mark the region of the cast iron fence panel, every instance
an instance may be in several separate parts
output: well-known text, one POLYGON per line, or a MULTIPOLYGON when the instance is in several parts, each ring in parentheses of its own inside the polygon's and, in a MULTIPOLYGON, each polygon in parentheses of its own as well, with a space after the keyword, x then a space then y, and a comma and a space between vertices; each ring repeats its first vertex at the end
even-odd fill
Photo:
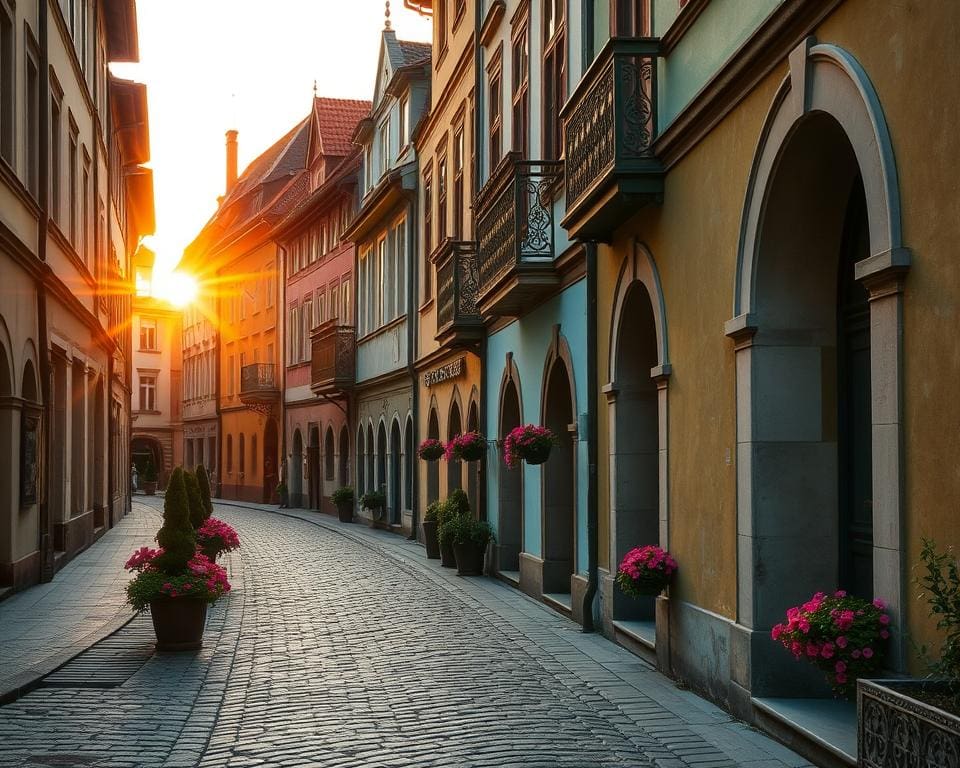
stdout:
POLYGON ((344 385, 352 382, 354 378, 355 354, 355 330, 353 326, 336 324, 338 319, 334 318, 319 326, 312 332, 311 357, 311 384, 316 387, 339 384, 344 385))
POLYGON ((246 365, 241 368, 241 394, 268 392, 274 392, 278 387, 275 372, 275 365, 271 363, 254 363, 246 365))
POLYGON ((446 330, 450 326, 456 323, 480 321, 477 305, 479 281, 475 243, 466 241, 447 241, 437 260, 437 297, 438 301, 437 320, 438 332, 446 330))

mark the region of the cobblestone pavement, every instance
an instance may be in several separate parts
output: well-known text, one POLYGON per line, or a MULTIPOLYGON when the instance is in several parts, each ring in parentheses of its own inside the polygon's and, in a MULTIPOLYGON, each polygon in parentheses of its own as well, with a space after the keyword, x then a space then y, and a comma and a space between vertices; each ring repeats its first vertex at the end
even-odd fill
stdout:
POLYGON ((60 570, 53 581, 15 594, 0 603, 0 700, 43 674, 50 672, 69 658, 129 621, 130 613, 125 604, 124 586, 128 577, 121 567, 133 549, 150 544, 161 522, 157 502, 140 496, 134 498, 131 512, 91 547, 81 553, 60 570))
MULTIPOLYGON (((99 689, 43 687, 0 709, 0 766, 327 766, 333 768, 391 766, 525 766, 594 768, 604 766, 746 766, 764 768, 807 765, 802 759, 690 693, 678 689, 643 662, 599 636, 582 634, 576 625, 508 587, 489 579, 461 579, 423 557, 422 548, 398 538, 309 513, 279 514, 219 505, 217 514, 238 527, 243 543, 242 555, 226 559, 236 589, 212 609, 203 650, 197 654, 155 655, 119 686, 99 689)), ((137 631, 135 621, 117 636, 137 631)), ((81 658, 95 659, 100 645, 81 658)))

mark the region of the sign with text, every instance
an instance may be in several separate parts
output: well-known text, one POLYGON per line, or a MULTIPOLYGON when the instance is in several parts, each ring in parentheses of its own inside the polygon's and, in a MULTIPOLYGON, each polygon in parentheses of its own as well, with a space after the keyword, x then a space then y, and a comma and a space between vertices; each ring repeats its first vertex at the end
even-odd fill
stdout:
POLYGON ((430 387, 461 376, 465 373, 465 358, 462 357, 423 374, 423 382, 426 387, 430 387))

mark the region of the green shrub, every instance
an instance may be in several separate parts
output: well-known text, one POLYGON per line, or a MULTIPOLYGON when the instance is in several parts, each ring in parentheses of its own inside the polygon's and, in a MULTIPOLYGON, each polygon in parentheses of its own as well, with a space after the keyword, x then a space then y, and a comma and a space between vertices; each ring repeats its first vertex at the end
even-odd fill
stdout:
POLYGON ((383 493, 377 491, 373 491, 364 494, 360 500, 361 506, 365 509, 370 510, 383 509, 386 505, 386 499, 383 493))
POLYGON ((147 482, 156 482, 158 478, 157 471, 152 455, 148 454, 144 463, 143 476, 143 480, 147 482))
POLYGON ((427 506, 424 517, 424 522, 438 522, 441 511, 444 505, 439 501, 434 501, 427 506))
POLYGON ((332 502, 336 505, 347 504, 347 503, 352 504, 355 498, 354 489, 348 486, 346 486, 335 489, 331 495, 332 502))
POLYGON ((468 515, 471 511, 469 499, 466 493, 461 489, 455 489, 447 499, 447 503, 455 514, 462 515, 468 515))
POLYGON ((491 526, 485 521, 479 521, 468 515, 452 515, 444 524, 440 532, 440 536, 443 540, 455 545, 462 545, 471 544, 484 549, 493 537, 491 526))
POLYGON ((960 565, 951 546, 942 552, 938 552, 935 541, 923 539, 920 557, 923 570, 915 580, 922 590, 918 598, 928 603, 931 617, 937 618, 936 628, 944 634, 944 641, 941 647, 939 660, 932 660, 928 648, 924 646, 920 647, 920 654, 928 662, 932 675, 948 680, 955 700, 960 705, 960 565))
POLYGON ((184 469, 183 476, 187 495, 190 519, 191 524, 195 530, 200 528, 205 519, 205 511, 203 506, 201 492, 197 478, 192 471, 184 469))
POLYGON ((453 491, 446 501, 438 505, 437 515, 438 529, 438 536, 441 542, 449 542, 460 519, 473 519, 467 494, 461 488, 453 491))
POLYGON ((190 510, 183 470, 178 466, 173 472, 167 487, 164 502, 163 525, 157 534, 157 541, 164 552, 154 560, 155 566, 164 573, 174 575, 183 573, 196 550, 196 540, 193 526, 190 521, 190 510))
POLYGON ((209 519, 212 515, 213 510, 212 505, 210 484, 208 475, 202 463, 196 470, 196 477, 199 488, 204 511, 204 519, 209 519))

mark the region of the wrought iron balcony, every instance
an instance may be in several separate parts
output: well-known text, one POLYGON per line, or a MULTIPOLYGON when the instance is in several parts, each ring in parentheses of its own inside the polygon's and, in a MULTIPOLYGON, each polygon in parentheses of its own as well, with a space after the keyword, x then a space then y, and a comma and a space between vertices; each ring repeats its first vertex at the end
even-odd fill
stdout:
POLYGON ((339 325, 336 317, 318 326, 312 331, 311 380, 311 390, 317 395, 330 395, 346 392, 352 388, 355 380, 355 357, 356 339, 354 326, 339 325))
POLYGON ((437 332, 435 338, 443 346, 454 347, 474 342, 482 336, 483 328, 477 304, 479 281, 477 265, 476 244, 471 241, 457 241, 448 239, 443 242, 432 256, 437 272, 437 332))
POLYGON ((518 316, 536 300, 559 283, 559 276, 554 267, 554 224, 553 203, 559 193, 563 164, 559 161, 525 161, 512 152, 500 164, 491 178, 479 192, 477 201, 478 271, 479 282, 478 307, 483 316, 518 316))
POLYGON ((564 133, 566 200, 566 214, 561 223, 572 238, 608 240, 614 228, 642 205, 662 202, 664 170, 652 151, 657 129, 656 99, 656 76, 659 41, 654 39, 613 38, 605 46, 588 70, 561 111, 564 133))
POLYGON ((241 367, 239 399, 245 404, 252 405, 273 403, 279 401, 279 384, 276 374, 276 365, 268 363, 254 363, 241 367))

